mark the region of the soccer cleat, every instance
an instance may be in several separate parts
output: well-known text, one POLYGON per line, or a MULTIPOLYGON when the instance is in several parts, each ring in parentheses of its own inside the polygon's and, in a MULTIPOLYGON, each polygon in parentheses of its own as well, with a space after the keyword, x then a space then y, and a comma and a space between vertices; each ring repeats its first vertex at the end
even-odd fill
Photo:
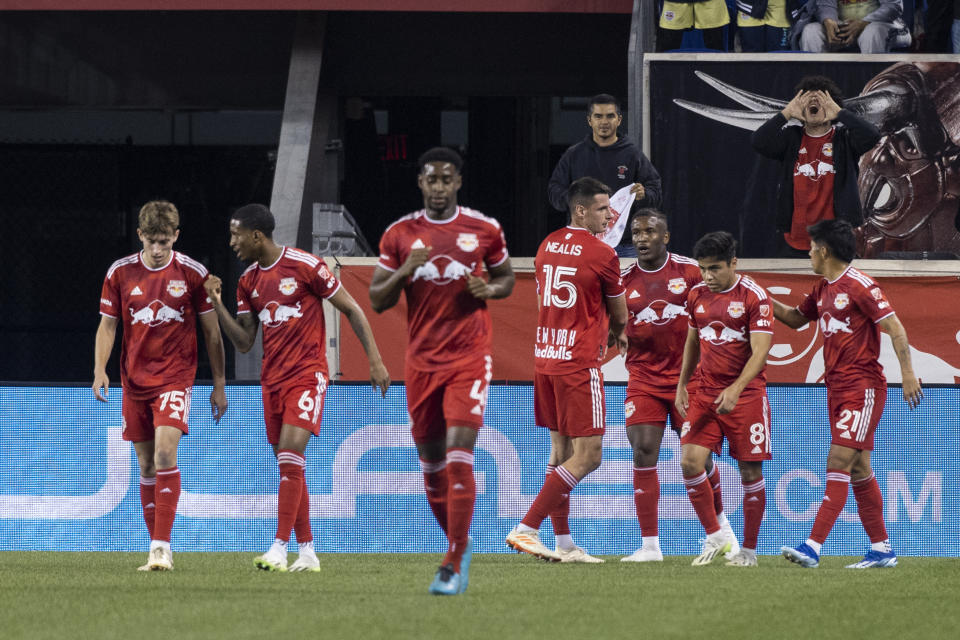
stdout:
POLYGON ((754 567, 758 566, 758 562, 756 554, 742 550, 730 557, 729 553, 727 554, 728 562, 725 562, 726 566, 742 567, 754 567))
POLYGON ((456 595, 462 592, 461 585, 461 576, 454 571, 452 563, 440 567, 437 572, 429 588, 430 593, 436 595, 456 595))
POLYGON ((846 568, 853 569, 882 568, 891 568, 897 566, 897 557, 893 551, 885 552, 871 549, 866 554, 862 560, 856 563, 846 566, 846 568))
POLYGON ((311 551, 301 551, 298 556, 297 560, 293 564, 289 566, 288 571, 293 572, 317 572, 321 571, 319 560, 315 552, 311 551))
POLYGON ((156 547, 150 551, 147 567, 149 571, 173 571, 172 551, 160 547, 156 547))
POLYGON ((786 546, 781 547, 781 553, 783 557, 806 568, 815 568, 819 566, 819 554, 815 551, 805 542, 794 548, 786 546))
POLYGON ((462 593, 466 591, 469 581, 469 571, 472 558, 472 538, 468 537, 467 546, 461 559, 460 584, 459 592, 462 593))
POLYGON ((561 563, 582 563, 593 564, 604 563, 603 559, 592 556, 583 549, 576 546, 570 550, 557 548, 556 553, 559 557, 561 563))
POLYGON ((729 541, 731 546, 730 550, 724 555, 728 560, 732 560, 740 551, 740 545, 729 521, 725 519, 721 526, 721 530, 726 536, 729 541))
POLYGON ((526 553, 543 560, 553 562, 559 562, 561 558, 556 552, 544 546, 539 540, 539 531, 521 532, 514 528, 508 535, 506 539, 506 544, 518 552, 526 553))
POLYGON ((645 562, 663 562, 663 555, 661 549, 653 549, 639 548, 632 555, 621 558, 621 562, 634 562, 638 563, 645 562))
POLYGON ((725 537, 717 541, 709 536, 704 541, 700 555, 692 561, 692 566, 703 566, 708 565, 716 559, 729 551, 731 547, 731 541, 725 537))
POLYGON ((287 572, 287 554, 285 548, 277 545, 272 545, 268 552, 254 559, 254 566, 259 569, 267 571, 272 571, 287 572))

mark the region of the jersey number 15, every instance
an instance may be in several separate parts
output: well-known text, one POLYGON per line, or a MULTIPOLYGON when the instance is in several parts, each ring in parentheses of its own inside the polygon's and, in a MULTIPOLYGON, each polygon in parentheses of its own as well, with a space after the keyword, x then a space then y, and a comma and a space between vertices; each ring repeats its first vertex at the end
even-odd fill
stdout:
POLYGON ((572 308, 577 302, 577 290, 574 283, 563 278, 576 276, 577 268, 544 264, 543 268, 544 276, 544 289, 542 299, 543 306, 548 307, 552 306, 562 309, 572 308))

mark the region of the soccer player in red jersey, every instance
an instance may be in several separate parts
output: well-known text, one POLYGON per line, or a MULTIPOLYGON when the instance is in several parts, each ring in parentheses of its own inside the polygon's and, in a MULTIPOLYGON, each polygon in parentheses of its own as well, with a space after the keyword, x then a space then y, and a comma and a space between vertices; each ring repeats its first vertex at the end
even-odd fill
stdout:
POLYGON ((399 219, 386 230, 380 241, 380 256, 368 294, 377 313, 395 306, 404 292, 407 301, 408 343, 405 365, 406 394, 414 441, 420 458, 428 504, 448 540, 448 550, 428 590, 435 595, 455 595, 467 590, 472 552, 469 530, 475 504, 474 447, 483 419, 489 383, 492 377, 492 331, 486 300, 508 297, 515 281, 502 229, 497 221, 457 203, 457 194, 462 184, 460 155, 446 148, 431 148, 419 158, 418 184, 423 196, 424 208, 399 219), (489 274, 489 282, 482 277, 484 265, 489 274))
POLYGON ((676 406, 684 421, 681 433, 681 467, 689 499, 707 535, 700 554, 693 562, 693 566, 706 565, 731 550, 732 541, 717 520, 712 491, 704 468, 712 452, 719 454, 725 437, 728 442, 731 456, 738 462, 744 493, 743 505, 744 523, 742 549, 726 563, 731 566, 757 566, 756 547, 766 501, 761 462, 771 459, 770 423, 764 371, 772 336, 772 308, 765 290, 750 278, 736 273, 735 240, 728 232, 713 232, 702 237, 693 248, 704 282, 693 287, 688 297, 689 326, 676 395, 676 406), (688 394, 687 385, 698 362, 696 392, 688 394))
POLYGON ((110 383, 105 368, 114 344, 118 322, 123 326, 121 365, 123 439, 133 442, 140 469, 140 493, 143 515, 151 540, 148 562, 138 569, 144 571, 172 570, 171 533, 181 489, 177 452, 181 436, 187 433, 192 388, 197 368, 197 319, 204 334, 214 385, 210 400, 214 420, 218 422, 226 410, 224 349, 221 334, 202 284, 209 274, 203 265, 172 248, 179 236, 179 213, 174 205, 165 201, 150 201, 140 209, 137 233, 144 249, 113 263, 104 279, 100 303, 101 321, 96 335, 93 392, 97 400, 106 402, 110 383))
POLYGON ((910 349, 905 330, 883 292, 875 281, 850 265, 855 256, 856 243, 851 225, 845 221, 825 220, 807 228, 811 241, 810 257, 813 271, 823 277, 798 307, 792 308, 774 300, 774 316, 794 330, 812 321, 817 322, 824 336, 824 358, 832 439, 828 455, 824 498, 818 510, 810 537, 796 548, 783 546, 781 550, 784 557, 804 567, 818 567, 821 548, 846 502, 851 484, 862 524, 871 541, 871 547, 862 560, 847 568, 883 568, 896 566, 897 560, 888 538, 883 518, 883 498, 870 463, 875 433, 886 401, 886 381, 879 361, 881 328, 890 336, 901 370, 904 399, 912 409, 919 405, 923 393, 912 367, 910 349))
POLYGON ((298 559, 289 567, 289 571, 320 571, 319 561, 314 550, 309 511, 309 495, 305 477, 305 450, 311 436, 319 434, 329 376, 326 355, 326 334, 322 301, 326 300, 345 315, 367 354, 372 385, 385 394, 391 383, 363 311, 320 258, 295 248, 279 246, 271 239, 275 224, 273 214, 264 205, 250 204, 236 210, 230 222, 230 246, 241 260, 252 262, 239 279, 237 291, 237 318, 230 315, 221 298, 222 281, 213 275, 204 284, 225 333, 238 351, 247 352, 254 344, 259 324, 263 326, 263 359, 261 383, 267 439, 276 455, 280 477, 278 492, 278 520, 275 540, 268 551, 254 560, 255 567, 270 571, 287 571, 287 550, 291 529, 295 531, 299 549, 298 559))
MULTIPOLYGON (((691 289, 702 281, 696 260, 667 251, 670 235, 666 216, 656 209, 644 208, 634 212, 631 222, 632 243, 637 252, 637 260, 621 273, 626 293, 626 302, 630 319, 619 345, 621 353, 625 353, 629 376, 624 407, 625 427, 633 451, 634 465, 633 479, 635 508, 642 535, 642 547, 621 561, 634 562, 663 561, 658 532, 658 506, 660 491, 657 464, 667 419, 679 436, 682 421, 674 406, 684 344, 688 329, 687 299, 691 289)), ((717 518, 731 541, 736 540, 723 509, 719 469, 708 458, 706 470, 712 488, 717 518)), ((736 543, 730 553, 731 557, 740 551, 736 543)))
POLYGON ((587 177, 573 181, 567 194, 571 217, 569 225, 549 234, 540 245, 535 261, 538 296, 538 323, 535 346, 534 404, 536 424, 550 429, 551 447, 549 463, 553 468, 547 475, 539 493, 523 519, 507 536, 506 544, 516 550, 550 561, 601 562, 578 547, 565 548, 558 535, 557 550, 551 550, 540 542, 539 528, 546 517, 569 507, 569 494, 581 480, 600 465, 602 457, 602 437, 605 431, 605 410, 601 364, 607 345, 613 345, 625 326, 627 313, 618 260, 614 250, 593 235, 603 230, 612 216, 609 204, 609 188, 595 179, 587 177))

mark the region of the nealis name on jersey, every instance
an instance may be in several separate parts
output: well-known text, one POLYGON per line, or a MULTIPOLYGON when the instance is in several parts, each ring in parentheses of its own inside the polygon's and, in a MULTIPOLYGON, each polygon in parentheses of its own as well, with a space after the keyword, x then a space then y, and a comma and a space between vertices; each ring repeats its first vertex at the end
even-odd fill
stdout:
POLYGON ((580 256, 582 251, 582 245, 578 244, 572 244, 557 242, 555 241, 546 243, 544 250, 547 252, 566 255, 580 256))

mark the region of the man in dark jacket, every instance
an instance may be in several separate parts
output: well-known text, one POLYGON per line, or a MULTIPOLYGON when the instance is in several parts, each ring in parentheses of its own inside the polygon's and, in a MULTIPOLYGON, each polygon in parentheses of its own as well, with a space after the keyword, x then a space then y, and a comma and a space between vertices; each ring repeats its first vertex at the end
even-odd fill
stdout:
MULTIPOLYGON (((591 98, 588 107, 588 124, 592 131, 584 140, 567 148, 554 170, 548 185, 548 195, 551 205, 559 211, 568 211, 567 190, 572 182, 582 177, 592 177, 606 184, 613 193, 632 183, 632 190, 636 195, 635 207, 659 208, 662 199, 660 175, 648 159, 632 142, 618 137, 618 128, 622 121, 622 111, 619 103, 612 95, 600 94, 591 98)), ((627 243, 618 249, 618 254, 634 249, 628 239, 627 243)))
POLYGON ((857 183, 859 158, 877 144, 881 136, 876 127, 848 110, 841 108, 842 94, 834 81, 822 76, 809 76, 802 79, 795 89, 797 93, 782 111, 772 117, 753 133, 750 143, 757 152, 781 163, 781 173, 777 190, 776 229, 783 234, 778 253, 780 257, 804 257, 811 248, 806 228, 824 219, 843 219, 856 228, 863 221, 857 183), (792 126, 791 120, 799 121, 800 126, 792 126))

